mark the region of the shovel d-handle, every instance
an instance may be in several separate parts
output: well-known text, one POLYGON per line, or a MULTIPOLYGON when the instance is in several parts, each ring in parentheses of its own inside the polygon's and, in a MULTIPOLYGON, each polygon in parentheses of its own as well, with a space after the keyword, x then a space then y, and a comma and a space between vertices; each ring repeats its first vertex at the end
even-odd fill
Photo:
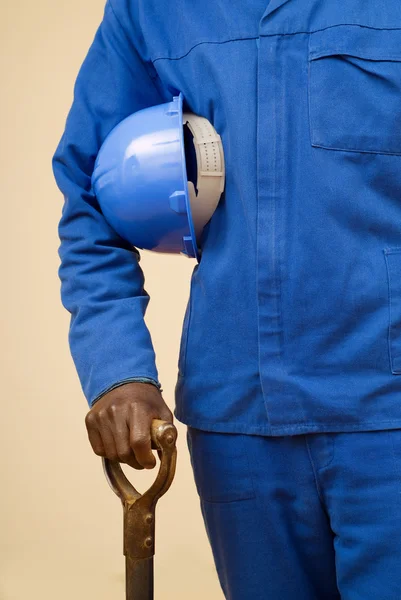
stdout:
POLYGON ((173 424, 158 420, 153 420, 151 430, 151 436, 153 444, 158 450, 161 457, 159 471, 153 484, 144 494, 140 494, 130 482, 123 472, 119 462, 103 458, 103 466, 105 474, 110 486, 120 499, 124 509, 124 554, 129 562, 152 558, 155 550, 154 542, 155 536, 155 509, 157 502, 168 490, 174 478, 177 452, 176 448, 177 430, 173 424))

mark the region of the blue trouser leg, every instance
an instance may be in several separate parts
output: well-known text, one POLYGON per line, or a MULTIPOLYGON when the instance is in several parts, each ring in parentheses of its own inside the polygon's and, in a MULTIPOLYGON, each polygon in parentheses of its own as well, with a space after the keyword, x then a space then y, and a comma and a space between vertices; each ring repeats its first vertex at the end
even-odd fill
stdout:
POLYGON ((196 484, 200 495, 202 512, 212 549, 221 586, 227 599, 236 600, 401 600, 401 430, 355 433, 327 433, 282 437, 265 437, 246 435, 211 433, 188 428, 188 441, 196 484))
POLYGON ((317 483, 330 516, 331 526, 335 534, 334 542, 338 583, 342 600, 401 600, 401 429, 374 432, 340 433, 325 434, 325 444, 330 443, 332 447, 332 458, 329 463, 319 469, 319 458, 322 440, 320 436, 307 436, 312 460, 315 465, 317 483))
POLYGON ((212 433, 188 429, 188 440, 196 483, 201 499, 201 506, 221 585, 228 600, 333 600, 339 598, 335 577, 333 538, 328 519, 318 494, 304 436, 272 438, 246 435, 212 433))

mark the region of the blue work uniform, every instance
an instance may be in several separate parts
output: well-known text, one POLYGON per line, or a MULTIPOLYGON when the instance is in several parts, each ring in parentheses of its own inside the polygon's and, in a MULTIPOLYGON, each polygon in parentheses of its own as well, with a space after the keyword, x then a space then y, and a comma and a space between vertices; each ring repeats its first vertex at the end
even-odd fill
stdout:
POLYGON ((209 0, 108 0, 102 22, 76 80, 74 100, 54 162, 54 172, 65 201, 59 228, 63 304, 71 312, 70 347, 89 406, 118 384, 134 380, 149 381, 160 387, 151 337, 143 319, 148 300, 137 252, 118 236, 104 220, 90 183, 97 151, 112 128, 132 112, 172 100, 172 89, 183 92, 187 111, 206 117, 221 136, 225 155, 226 186, 219 205, 201 238, 202 257, 192 273, 191 290, 183 325, 176 391, 176 417, 192 428, 218 433, 278 436, 396 430, 401 427, 401 7, 400 1, 346 0, 251 0, 238 2, 209 0))

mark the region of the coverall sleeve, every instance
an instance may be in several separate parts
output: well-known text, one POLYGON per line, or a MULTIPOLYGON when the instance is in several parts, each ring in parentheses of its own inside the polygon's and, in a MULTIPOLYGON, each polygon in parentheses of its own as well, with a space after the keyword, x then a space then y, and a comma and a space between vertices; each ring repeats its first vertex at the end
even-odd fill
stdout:
POLYGON ((128 9, 125 13, 126 0, 107 0, 103 18, 76 79, 73 102, 66 121, 65 129, 53 158, 53 171, 58 186, 65 198, 58 229, 60 241, 59 254, 61 262, 59 269, 62 303, 70 313, 69 345, 85 396, 90 406, 106 392, 128 381, 148 381, 160 388, 151 336, 143 318, 150 298, 144 288, 144 275, 139 265, 139 252, 119 236, 106 222, 91 188, 91 178, 97 154, 104 139, 117 123, 137 110, 164 102, 149 70, 149 66, 139 55, 133 31, 130 26, 128 9))

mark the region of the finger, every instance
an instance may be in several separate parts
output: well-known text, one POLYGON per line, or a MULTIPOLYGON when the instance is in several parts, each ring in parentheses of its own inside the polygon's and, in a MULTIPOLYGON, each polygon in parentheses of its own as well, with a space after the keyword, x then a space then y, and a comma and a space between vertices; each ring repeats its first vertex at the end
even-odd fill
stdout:
POLYGON ((125 415, 115 415, 114 427, 113 432, 116 449, 119 461, 123 463, 127 464, 136 469, 143 469, 144 467, 138 462, 130 445, 130 434, 127 419, 125 415))
POLYGON ((90 443, 95 454, 99 456, 105 456, 105 451, 101 436, 100 435, 98 430, 90 428, 89 430, 88 428, 88 435, 90 443))
MULTIPOLYGON (((170 410, 166 404, 164 404, 161 408, 159 414, 158 419, 165 422, 173 424, 174 418, 173 414, 170 410)), ((161 454, 156 443, 152 440, 151 443, 151 448, 158 451, 159 457, 161 460, 161 454)))
POLYGON ((118 455, 112 431, 106 426, 100 426, 99 430, 104 448, 105 453, 104 456, 111 460, 118 461, 118 455))
POLYGON ((174 418, 173 414, 170 410, 166 404, 164 404, 160 412, 160 419, 169 423, 173 423, 174 418))
POLYGON ((132 454, 130 458, 124 462, 128 465, 137 470, 142 470, 145 468, 141 465, 140 465, 136 459, 134 454, 132 450, 132 454))
POLYGON ((131 414, 130 423, 130 445, 135 455, 136 459, 144 468, 149 469, 154 468, 156 461, 151 449, 151 419, 147 418, 136 418, 131 414))

